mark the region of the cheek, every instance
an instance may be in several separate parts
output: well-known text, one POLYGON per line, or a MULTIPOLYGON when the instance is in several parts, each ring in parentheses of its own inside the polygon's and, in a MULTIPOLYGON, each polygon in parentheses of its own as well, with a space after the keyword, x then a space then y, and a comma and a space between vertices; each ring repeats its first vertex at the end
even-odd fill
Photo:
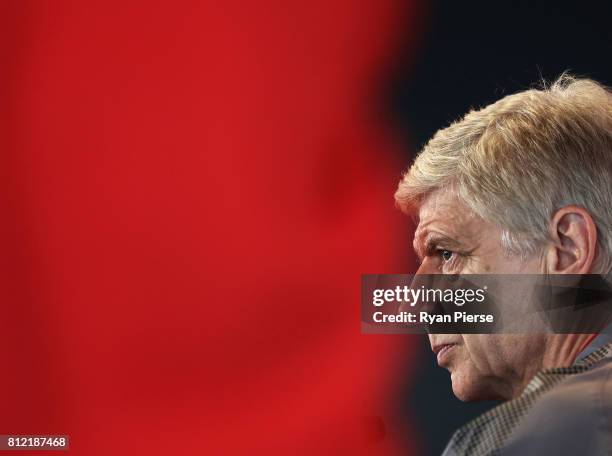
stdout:
POLYGON ((466 273, 477 274, 489 274, 510 273, 514 270, 513 266, 509 264, 508 259, 501 250, 498 251, 492 251, 482 252, 482 254, 472 257, 468 263, 466 269, 467 269, 466 273))
POLYGON ((489 271, 496 274, 503 273, 510 274, 527 273, 531 272, 535 273, 538 271, 530 271, 525 261, 520 256, 510 256, 500 250, 499 254, 494 257, 496 258, 490 258, 489 266, 489 271))
POLYGON ((493 373, 497 362, 500 361, 499 342, 496 335, 465 335, 463 348, 466 367, 478 373, 486 375, 493 373))
POLYGON ((478 274, 539 274, 543 272, 540 257, 535 255, 527 260, 518 255, 508 255, 500 243, 483 247, 479 255, 476 256, 468 263, 469 273, 478 274))
POLYGON ((472 354, 467 350, 464 344, 459 351, 450 369, 452 388, 456 397, 463 401, 470 401, 482 399, 483 390, 487 390, 487 385, 482 383, 486 376, 482 374, 472 358, 472 354))

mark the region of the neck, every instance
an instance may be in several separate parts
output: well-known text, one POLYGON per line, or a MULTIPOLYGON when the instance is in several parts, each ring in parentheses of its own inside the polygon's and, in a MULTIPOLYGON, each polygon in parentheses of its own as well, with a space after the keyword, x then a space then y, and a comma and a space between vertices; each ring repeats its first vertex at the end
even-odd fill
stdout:
POLYGON ((546 351, 545 349, 542 365, 542 369, 565 367, 571 366, 575 361, 580 352, 582 352, 596 336, 596 334, 555 334, 549 336, 546 351))
POLYGON ((542 342, 544 349, 537 354, 533 353, 531 359, 532 361, 521 370, 521 375, 517 376, 516 381, 512 382, 508 386, 505 397, 507 399, 515 398, 521 395, 527 385, 537 373, 544 369, 568 367, 572 366, 580 352, 584 350, 588 345, 596 336, 596 334, 553 334, 546 337, 542 342))

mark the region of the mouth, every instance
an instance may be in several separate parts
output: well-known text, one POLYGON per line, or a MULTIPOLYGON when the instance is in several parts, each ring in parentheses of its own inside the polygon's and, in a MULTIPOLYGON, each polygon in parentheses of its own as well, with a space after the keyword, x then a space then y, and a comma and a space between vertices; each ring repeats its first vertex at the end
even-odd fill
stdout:
POLYGON ((458 344, 452 343, 446 343, 444 344, 434 345, 432 348, 433 352, 437 355, 437 361, 439 366, 443 366, 448 357, 452 351, 458 344))

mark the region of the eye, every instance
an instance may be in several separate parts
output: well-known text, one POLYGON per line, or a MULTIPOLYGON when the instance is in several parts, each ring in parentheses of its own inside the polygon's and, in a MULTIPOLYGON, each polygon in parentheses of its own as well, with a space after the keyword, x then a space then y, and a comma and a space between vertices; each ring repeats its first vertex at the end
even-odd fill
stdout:
POLYGON ((439 253, 441 257, 444 262, 448 262, 451 260, 453 256, 453 252, 449 250, 441 249, 443 250, 439 250, 439 253))

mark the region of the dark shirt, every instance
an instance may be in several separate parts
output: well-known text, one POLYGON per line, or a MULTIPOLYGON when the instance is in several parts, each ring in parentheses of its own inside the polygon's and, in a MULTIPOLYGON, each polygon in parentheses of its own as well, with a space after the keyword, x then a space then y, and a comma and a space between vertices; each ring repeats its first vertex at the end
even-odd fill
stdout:
POLYGON ((540 372, 530 381, 521 396, 500 405, 465 425, 454 433, 442 456, 461 455, 502 455, 506 456, 523 455, 612 455, 612 334, 600 334, 578 357, 572 367, 547 369, 540 372))

